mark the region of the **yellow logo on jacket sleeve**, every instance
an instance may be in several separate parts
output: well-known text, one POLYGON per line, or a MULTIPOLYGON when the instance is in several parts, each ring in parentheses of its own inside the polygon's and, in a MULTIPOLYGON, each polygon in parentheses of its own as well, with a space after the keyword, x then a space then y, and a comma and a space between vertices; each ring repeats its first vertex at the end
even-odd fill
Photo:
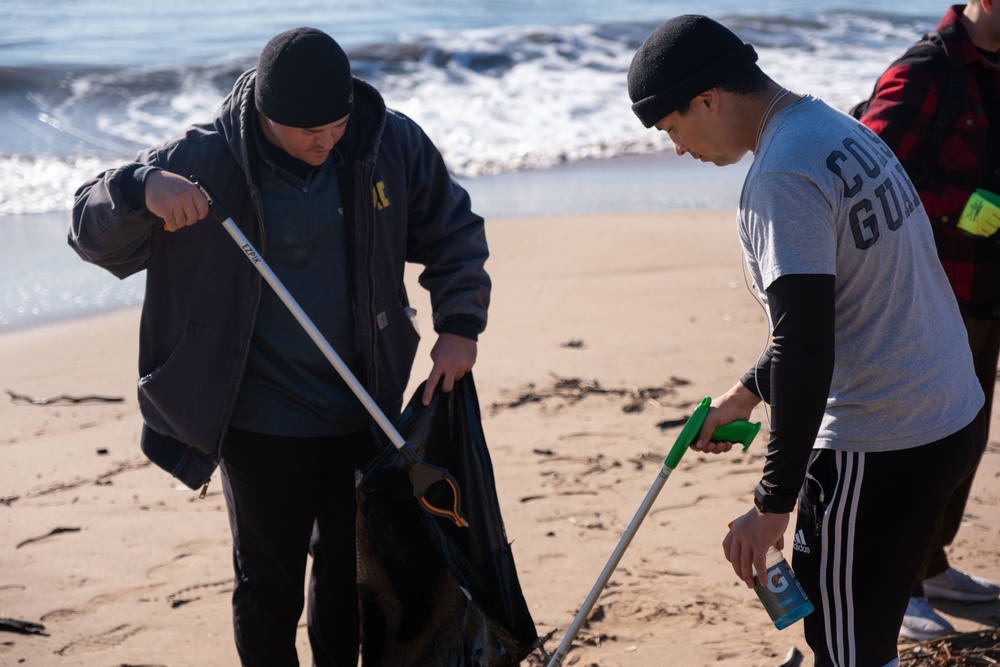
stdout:
POLYGON ((390 206, 390 202, 385 192, 385 186, 384 181, 378 181, 372 188, 373 206, 376 211, 380 211, 390 206))

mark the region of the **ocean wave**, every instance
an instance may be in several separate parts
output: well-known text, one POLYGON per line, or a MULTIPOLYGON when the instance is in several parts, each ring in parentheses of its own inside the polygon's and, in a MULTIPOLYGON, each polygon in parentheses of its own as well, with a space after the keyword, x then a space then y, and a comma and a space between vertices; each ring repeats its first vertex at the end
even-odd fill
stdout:
MULTIPOLYGON (((649 21, 428 31, 415 36, 353 45, 347 49, 356 75, 375 84, 392 107, 414 118, 437 144, 455 174, 466 178, 585 160, 670 150, 666 137, 642 127, 630 112, 624 77, 636 49, 657 24, 649 21)), ((68 206, 73 188, 97 170, 131 158, 139 149, 158 143, 189 124, 210 118, 238 75, 254 63, 251 58, 240 56, 194 66, 177 64, 143 67, 75 67, 64 65, 0 68, 0 101, 7 121, 0 133, 0 215, 61 210, 68 206)), ((786 87, 820 96, 842 109, 867 95, 880 70, 933 23, 928 17, 889 15, 876 12, 836 11, 810 16, 740 14, 725 18, 728 25, 757 48, 763 68, 786 87)))

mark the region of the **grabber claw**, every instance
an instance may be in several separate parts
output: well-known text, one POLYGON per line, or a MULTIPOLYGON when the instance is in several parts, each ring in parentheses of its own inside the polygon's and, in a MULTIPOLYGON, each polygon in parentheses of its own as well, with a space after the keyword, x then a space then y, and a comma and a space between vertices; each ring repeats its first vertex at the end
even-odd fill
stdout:
MULTIPOLYGON (((445 469, 429 464, 418 458, 407 444, 398 450, 405 463, 410 480, 414 495, 425 509, 430 513, 447 518, 455 523, 457 527, 468 527, 469 523, 461 514, 461 497, 457 480, 445 469), (450 500, 445 498, 430 500, 428 496, 435 487, 441 490, 450 500), (447 489, 440 485, 447 485, 447 489)), ((442 495, 436 492, 435 496, 442 495)))

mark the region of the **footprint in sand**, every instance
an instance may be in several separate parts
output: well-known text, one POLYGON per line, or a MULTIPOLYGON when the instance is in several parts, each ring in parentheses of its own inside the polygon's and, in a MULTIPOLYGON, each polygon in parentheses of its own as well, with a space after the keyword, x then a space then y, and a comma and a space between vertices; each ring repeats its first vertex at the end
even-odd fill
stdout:
POLYGON ((137 626, 129 624, 123 624, 105 632, 80 638, 55 651, 58 656, 70 656, 103 651, 121 645, 130 638, 146 630, 146 626, 137 626))
POLYGON ((75 608, 61 608, 48 612, 41 616, 41 621, 61 621, 91 614, 95 612, 102 606, 149 592, 163 586, 164 582, 121 589, 110 593, 105 593, 93 597, 82 605, 75 608))

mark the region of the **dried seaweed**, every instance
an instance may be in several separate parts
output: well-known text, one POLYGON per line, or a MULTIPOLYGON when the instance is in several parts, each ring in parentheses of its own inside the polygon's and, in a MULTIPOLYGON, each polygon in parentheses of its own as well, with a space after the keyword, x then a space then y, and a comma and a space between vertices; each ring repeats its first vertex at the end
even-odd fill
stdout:
POLYGON ((14 549, 19 549, 24 546, 36 542, 41 541, 50 537, 61 534, 71 532, 79 532, 82 528, 73 526, 75 527, 58 527, 51 530, 47 533, 42 535, 26 539, 16 545, 14 549))
POLYGON ((900 667, 995 667, 1000 665, 1000 628, 955 634, 936 640, 922 643, 900 652, 900 667))
POLYGON ((543 403, 554 400, 560 401, 564 404, 573 405, 591 396, 603 395, 624 398, 622 410, 627 413, 641 412, 648 405, 662 406, 665 399, 678 396, 677 387, 686 385, 690 382, 680 378, 672 377, 660 386, 634 387, 605 387, 597 379, 565 378, 550 372, 553 381, 548 388, 539 388, 532 382, 515 392, 514 397, 506 401, 497 401, 491 404, 491 409, 494 414, 503 409, 512 409, 531 403, 543 403))
POLYGON ((7 388, 6 392, 11 397, 11 401, 15 403, 19 402, 34 405, 50 405, 60 403, 67 403, 76 404, 93 402, 102 403, 119 403, 124 401, 124 397, 116 396, 112 397, 95 395, 79 396, 61 395, 41 398, 37 398, 22 394, 16 393, 7 388))

